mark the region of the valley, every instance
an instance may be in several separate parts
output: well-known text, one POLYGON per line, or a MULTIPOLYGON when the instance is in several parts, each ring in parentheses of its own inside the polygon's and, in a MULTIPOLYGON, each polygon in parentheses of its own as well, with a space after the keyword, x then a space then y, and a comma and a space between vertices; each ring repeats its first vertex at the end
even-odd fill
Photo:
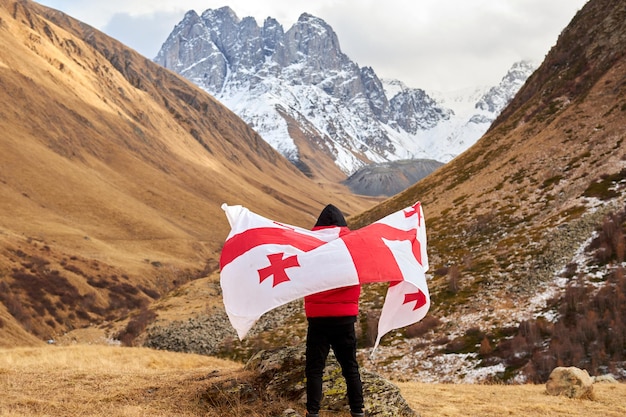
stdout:
MULTIPOLYGON (((425 415, 459 415, 470 407, 477 413, 556 415, 623 415, 623 383, 598 387, 598 401, 581 403, 542 395, 547 375, 555 366, 578 366, 595 376, 610 374, 622 382, 626 375, 626 282, 624 278, 626 234, 626 60, 625 3, 617 0, 590 0, 561 34, 552 49, 475 143, 391 195, 356 193, 343 182, 356 165, 386 161, 371 150, 400 149, 396 143, 365 129, 356 129, 364 141, 336 144, 309 119, 278 105, 279 115, 299 153, 294 159, 259 134, 269 119, 243 119, 194 82, 144 57, 82 22, 28 0, 0 0, 0 95, 0 254, 0 387, 11 394, 0 400, 0 415, 51 415, 66 407, 74 414, 110 414, 121 407, 125 415, 142 415, 143 408, 155 407, 153 415, 197 415, 208 410, 198 398, 212 375, 239 375, 243 363, 259 350, 302 345, 306 322, 299 301, 269 312, 243 342, 238 341, 224 313, 219 282, 219 256, 230 227, 220 204, 240 204, 271 219, 310 229, 323 206, 333 202, 346 214, 349 227, 356 230, 420 200, 423 206, 428 235, 430 310, 424 321, 386 335, 373 360, 369 359, 385 288, 373 284, 363 290, 358 326, 361 363, 397 383, 409 402, 425 415), (446 397, 450 408, 424 397, 446 397), (105 362, 99 371, 95 357, 105 362)), ((411 107, 409 120, 392 119, 407 126, 445 118, 446 110, 436 106, 421 114, 411 107)), ((364 78, 378 87, 368 92, 385 94, 374 73, 358 68, 362 80, 349 85, 359 92, 364 78)), ((427 97, 412 89, 393 101, 402 109, 402 98, 427 97)), ((323 25, 315 17, 306 15, 304 23, 323 25)), ((337 61, 350 67, 349 58, 337 55, 337 61)), ((374 101, 362 108, 374 115, 374 101)), ((272 82, 257 85, 271 90, 272 82)))

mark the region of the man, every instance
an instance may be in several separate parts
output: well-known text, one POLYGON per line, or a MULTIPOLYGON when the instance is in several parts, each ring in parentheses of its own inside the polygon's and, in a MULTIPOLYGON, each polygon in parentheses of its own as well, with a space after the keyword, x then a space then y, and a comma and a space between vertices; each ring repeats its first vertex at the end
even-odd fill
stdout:
MULTIPOLYGON (((308 322, 308 328, 306 346, 306 360, 305 373, 307 381, 307 401, 306 405, 308 417, 318 417, 322 395, 322 378, 327 356, 331 347, 341 367, 343 375, 346 381, 349 406, 353 417, 359 417, 364 416, 364 407, 362 387, 356 355, 356 343, 355 324, 358 313, 358 304, 360 293, 360 284, 317 293, 304 298, 305 310, 308 322)), ((328 227, 340 227, 340 235, 350 232, 344 217, 339 209, 332 205, 326 205, 312 230, 316 230, 328 227)))

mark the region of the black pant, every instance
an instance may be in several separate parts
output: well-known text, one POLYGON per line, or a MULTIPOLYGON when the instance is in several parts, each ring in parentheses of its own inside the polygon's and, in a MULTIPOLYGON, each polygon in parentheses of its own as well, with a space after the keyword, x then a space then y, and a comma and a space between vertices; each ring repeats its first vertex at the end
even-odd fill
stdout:
POLYGON ((322 378, 327 356, 331 347, 341 367, 343 375, 346 381, 348 401, 352 412, 358 413, 362 412, 364 405, 362 387, 356 355, 356 338, 354 324, 356 317, 326 318, 309 318, 306 347, 306 362, 305 373, 307 380, 307 401, 306 405, 308 413, 319 413, 322 396, 322 378))

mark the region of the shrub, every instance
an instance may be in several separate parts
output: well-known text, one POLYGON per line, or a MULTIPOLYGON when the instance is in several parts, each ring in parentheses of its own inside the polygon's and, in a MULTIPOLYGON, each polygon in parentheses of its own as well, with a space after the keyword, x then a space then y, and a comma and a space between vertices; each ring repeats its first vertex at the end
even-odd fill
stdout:
POLYGON ((618 197, 618 193, 615 188, 615 185, 626 178, 626 168, 618 173, 611 175, 604 175, 598 180, 591 183, 585 191, 583 195, 587 197, 594 197, 602 200, 606 200, 618 197))
POLYGON ((587 252, 593 253, 596 262, 601 265, 611 262, 615 262, 620 263, 624 262, 626 242, 625 229, 624 225, 626 221, 626 208, 618 213, 611 213, 605 217, 602 224, 597 230, 597 235, 587 248, 587 252))
POLYGON ((411 338, 421 337, 430 331, 438 327, 441 321, 438 317, 432 315, 428 315, 421 320, 421 321, 407 327, 405 331, 406 337, 411 338))
POLYGON ((575 366, 588 370, 591 375, 602 373, 607 369, 612 369, 619 363, 626 360, 626 287, 623 267, 619 267, 612 272, 607 279, 607 284, 597 291, 579 279, 568 286, 560 302, 559 319, 552 325, 542 318, 522 322, 514 338, 500 342, 493 353, 503 359, 507 366, 519 369, 523 367, 530 381, 536 383, 545 383, 554 366, 575 366))
POLYGON ((142 310, 129 321, 125 329, 116 335, 116 338, 125 346, 133 346, 134 339, 146 329, 148 325, 152 323, 156 317, 156 314, 152 311, 142 307, 142 310))
POLYGON ((140 285, 138 288, 145 294, 154 300, 156 300, 160 298, 160 294, 156 291, 146 287, 140 285))
POLYGON ((492 353, 493 349, 489 340, 485 334, 480 344, 479 353, 479 354, 484 357, 492 353))
POLYGON ((365 315, 365 325, 364 330, 362 336, 362 342, 365 347, 373 347, 377 337, 378 321, 379 323, 380 314, 378 311, 372 310, 368 310, 365 315))
POLYGON ((477 352, 482 341, 485 335, 479 328, 469 328, 463 336, 459 336, 448 343, 445 349, 445 353, 464 353, 477 352))
POLYGON ((454 294, 458 293, 458 292, 460 288, 459 284, 460 274, 459 268, 455 265, 451 267, 450 267, 448 271, 448 291, 454 294))

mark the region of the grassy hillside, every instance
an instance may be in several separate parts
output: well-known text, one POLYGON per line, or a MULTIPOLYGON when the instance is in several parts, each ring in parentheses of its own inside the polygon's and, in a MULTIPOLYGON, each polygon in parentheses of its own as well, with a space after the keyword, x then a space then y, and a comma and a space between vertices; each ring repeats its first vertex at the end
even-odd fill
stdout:
POLYGON ((361 211, 376 201, 355 196, 341 185, 310 180, 265 142, 241 120, 205 92, 98 31, 63 14, 29 1, 0 0, 0 94, 3 99, 0 108, 0 211, 0 346, 22 345, 57 337, 69 330, 124 318, 184 283, 207 275, 216 269, 220 248, 230 228, 220 204, 243 204, 261 214, 310 228, 321 209, 330 202, 339 203, 348 215, 361 211))
POLYGON ((626 30, 624 24, 626 2, 614 0, 592 0, 577 14, 544 61, 491 128, 474 146, 411 188, 349 219, 351 227, 360 227, 420 200, 425 213, 432 278, 429 284, 432 301, 430 326, 415 332, 424 335, 411 342, 416 358, 401 357, 397 348, 389 349, 390 369, 397 373, 412 372, 419 378, 419 368, 438 356, 440 366, 463 356, 471 358, 461 369, 491 368, 490 374, 507 380, 519 372, 529 378, 545 378, 552 367, 561 364, 585 367, 594 373, 613 372, 624 374, 626 324, 623 319, 626 309, 625 257, 626 145, 626 30), (583 336, 579 323, 591 324, 597 332, 583 336), (604 297, 611 299, 611 308, 605 309, 604 297))

